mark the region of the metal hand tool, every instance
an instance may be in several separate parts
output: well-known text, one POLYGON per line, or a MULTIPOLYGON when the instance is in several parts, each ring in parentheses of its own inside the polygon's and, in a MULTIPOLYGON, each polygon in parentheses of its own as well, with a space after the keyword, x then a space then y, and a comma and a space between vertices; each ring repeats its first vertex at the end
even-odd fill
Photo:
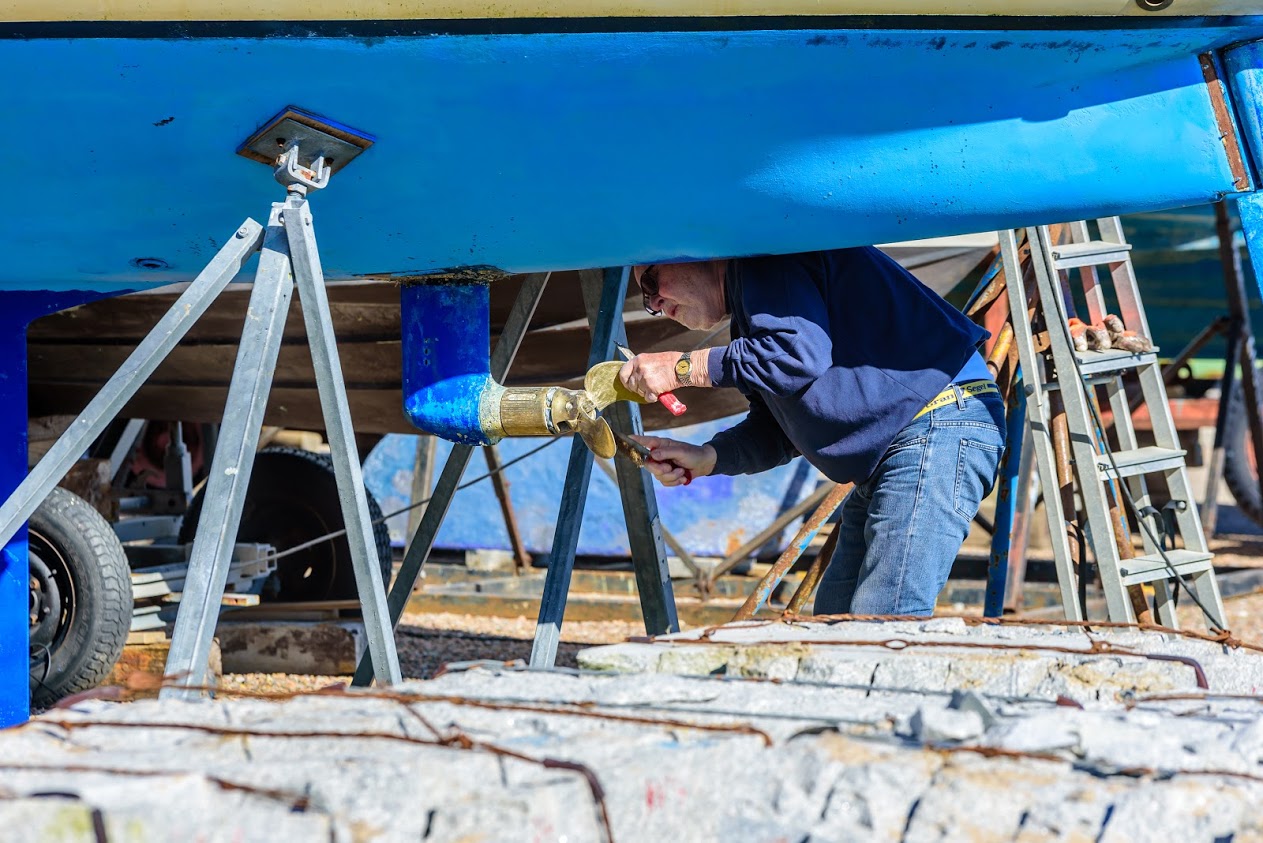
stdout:
MULTIPOLYGON (((644 467, 648 461, 653 459, 651 449, 637 442, 626 435, 616 431, 612 431, 618 451, 636 465, 644 467)), ((683 485, 689 485, 693 478, 692 472, 671 460, 659 461, 664 462, 674 467, 682 468, 684 472, 683 479, 683 485)))

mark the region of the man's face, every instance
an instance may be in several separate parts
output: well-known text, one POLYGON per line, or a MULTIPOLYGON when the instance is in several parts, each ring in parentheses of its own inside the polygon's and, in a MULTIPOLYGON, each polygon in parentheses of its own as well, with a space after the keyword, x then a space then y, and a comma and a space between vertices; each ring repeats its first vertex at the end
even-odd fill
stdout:
POLYGON ((645 297, 646 309, 661 312, 671 319, 691 329, 702 330, 711 328, 727 315, 724 304, 722 263, 713 261, 688 263, 643 265, 634 268, 635 277, 645 297))

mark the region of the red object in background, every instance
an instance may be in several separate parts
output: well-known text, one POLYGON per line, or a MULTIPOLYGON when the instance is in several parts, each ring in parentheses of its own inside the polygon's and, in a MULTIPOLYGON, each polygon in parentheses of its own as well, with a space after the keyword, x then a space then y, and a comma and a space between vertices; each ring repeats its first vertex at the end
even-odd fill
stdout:
MULTIPOLYGON (((131 472, 135 477, 136 483, 151 488, 164 488, 166 483, 165 474, 165 452, 169 443, 174 422, 150 421, 132 454, 131 472)), ((194 479, 202 473, 204 466, 201 424, 187 422, 182 425, 184 443, 189 452, 192 472, 194 479)))

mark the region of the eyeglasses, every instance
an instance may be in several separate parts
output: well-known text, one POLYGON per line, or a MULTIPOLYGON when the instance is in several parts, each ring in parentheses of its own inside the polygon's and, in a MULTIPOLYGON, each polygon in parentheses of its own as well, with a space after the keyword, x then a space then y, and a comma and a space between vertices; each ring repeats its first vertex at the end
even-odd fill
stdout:
POLYGON ((652 306, 652 302, 659 294, 658 283, 658 265, 649 265, 642 274, 639 281, 639 285, 642 292, 644 310, 652 316, 661 315, 662 310, 655 310, 652 306))

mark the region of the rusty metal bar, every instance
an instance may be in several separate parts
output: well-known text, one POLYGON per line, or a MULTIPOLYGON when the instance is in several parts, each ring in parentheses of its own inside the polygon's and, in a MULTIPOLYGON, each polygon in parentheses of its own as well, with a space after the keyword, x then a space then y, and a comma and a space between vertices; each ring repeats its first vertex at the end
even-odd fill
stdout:
POLYGON ((1198 56, 1212 109, 1220 137, 1236 190, 1245 192, 1251 188, 1251 182, 1229 105, 1225 96, 1224 87, 1219 78, 1218 71, 1213 53, 1205 53, 1198 56))
POLYGON ((1077 581, 1081 615, 1086 618, 1086 561, 1083 557, 1084 541, 1081 525, 1077 519, 1077 511, 1074 498, 1073 473, 1066 413, 1060 390, 1048 392, 1048 397, 1051 437, 1056 467, 1058 493, 1061 499, 1063 515, 1063 527, 1066 533, 1071 569, 1076 572, 1077 581))
POLYGON ((836 550, 841 534, 840 525, 834 527, 788 604, 784 613, 786 615, 792 615, 800 613, 807 601, 811 598, 817 587, 823 572, 830 562, 836 550))
POLYGON ((1012 345, 1014 335, 1011 322, 1006 321, 986 361, 987 366, 993 378, 997 377, 1007 358, 1012 345))
POLYGON ((803 500, 780 515, 766 528, 745 544, 721 561, 710 573, 707 579, 708 587, 721 576, 727 573, 768 541, 771 537, 779 533, 790 523, 821 503, 827 496, 835 484, 828 483, 820 486, 803 500))
POLYGON ((824 523, 836 511, 854 484, 847 483, 834 485, 810 517, 806 519, 789 545, 735 615, 733 620, 746 620, 752 617, 762 604, 769 600, 774 590, 801 555, 824 523))

